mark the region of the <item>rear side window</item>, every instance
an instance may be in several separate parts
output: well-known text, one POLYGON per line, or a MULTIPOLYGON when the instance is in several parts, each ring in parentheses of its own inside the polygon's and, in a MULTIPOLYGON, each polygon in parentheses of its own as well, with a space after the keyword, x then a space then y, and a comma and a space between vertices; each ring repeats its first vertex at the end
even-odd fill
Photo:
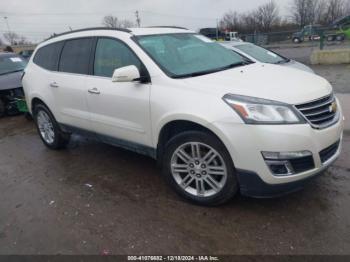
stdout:
POLYGON ((89 70, 89 62, 90 56, 93 40, 92 38, 86 38, 82 39, 77 39, 66 41, 65 45, 64 45, 60 60, 59 67, 59 72, 65 72, 79 74, 88 74, 89 70))
POLYGON ((53 71, 57 71, 59 57, 63 44, 63 42, 59 42, 52 44, 48 45, 41 48, 37 51, 33 60, 34 63, 43 68, 49 70, 53 71))

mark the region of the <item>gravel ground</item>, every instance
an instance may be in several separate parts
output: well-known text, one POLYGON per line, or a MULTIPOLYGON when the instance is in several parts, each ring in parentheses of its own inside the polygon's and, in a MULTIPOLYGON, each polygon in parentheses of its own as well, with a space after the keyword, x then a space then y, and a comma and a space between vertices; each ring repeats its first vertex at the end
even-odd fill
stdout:
MULTIPOLYGON (((319 50, 319 44, 320 43, 317 42, 313 43, 307 43, 299 45, 291 44, 277 46, 273 46, 273 45, 268 47, 276 52, 281 54, 285 56, 286 57, 293 59, 305 64, 310 64, 310 59, 311 55, 314 50, 319 50)), ((324 46, 325 50, 330 49, 335 49, 350 48, 350 43, 348 40, 347 42, 339 43, 326 43, 325 48, 324 46)))
POLYGON ((312 66, 313 70, 319 75, 326 78, 332 85, 336 93, 346 94, 350 94, 350 65, 337 65, 329 66, 320 65, 316 66, 312 66))

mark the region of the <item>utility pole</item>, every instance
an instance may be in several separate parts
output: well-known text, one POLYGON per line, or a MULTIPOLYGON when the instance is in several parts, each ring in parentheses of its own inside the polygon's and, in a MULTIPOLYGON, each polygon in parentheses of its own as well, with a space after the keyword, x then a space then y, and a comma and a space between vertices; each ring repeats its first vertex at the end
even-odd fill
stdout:
POLYGON ((216 20, 216 39, 218 42, 219 38, 219 22, 217 18, 216 20))
POLYGON ((141 27, 141 19, 139 13, 139 11, 136 11, 135 13, 137 26, 140 27, 141 27))
POLYGON ((7 26, 8 32, 9 34, 11 30, 10 29, 8 21, 8 17, 6 16, 5 15, 4 19, 7 26))

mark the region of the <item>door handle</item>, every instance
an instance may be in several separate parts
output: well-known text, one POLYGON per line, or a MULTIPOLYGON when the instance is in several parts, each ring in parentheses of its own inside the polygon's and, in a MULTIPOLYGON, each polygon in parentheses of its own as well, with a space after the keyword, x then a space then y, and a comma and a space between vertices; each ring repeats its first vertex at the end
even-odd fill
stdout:
POLYGON ((88 92, 91 94, 100 94, 100 91, 96 88, 91 88, 93 89, 89 89, 88 92))
POLYGON ((50 85, 50 87, 54 88, 58 88, 60 86, 55 82, 51 82, 50 85))

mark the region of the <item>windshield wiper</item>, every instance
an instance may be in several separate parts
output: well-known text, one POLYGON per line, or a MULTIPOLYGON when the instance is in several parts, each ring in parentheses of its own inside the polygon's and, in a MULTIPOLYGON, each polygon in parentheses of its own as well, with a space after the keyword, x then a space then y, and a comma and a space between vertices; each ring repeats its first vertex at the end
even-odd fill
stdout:
POLYGON ((21 72, 25 69, 20 69, 22 70, 9 71, 10 72, 0 73, 0 75, 5 75, 13 73, 21 72))
POLYGON ((242 66, 249 64, 250 63, 245 62, 241 61, 243 62, 234 63, 220 68, 209 70, 208 70, 186 74, 182 75, 174 76, 174 78, 180 78, 195 77, 204 75, 218 72, 226 70, 237 67, 242 66))

